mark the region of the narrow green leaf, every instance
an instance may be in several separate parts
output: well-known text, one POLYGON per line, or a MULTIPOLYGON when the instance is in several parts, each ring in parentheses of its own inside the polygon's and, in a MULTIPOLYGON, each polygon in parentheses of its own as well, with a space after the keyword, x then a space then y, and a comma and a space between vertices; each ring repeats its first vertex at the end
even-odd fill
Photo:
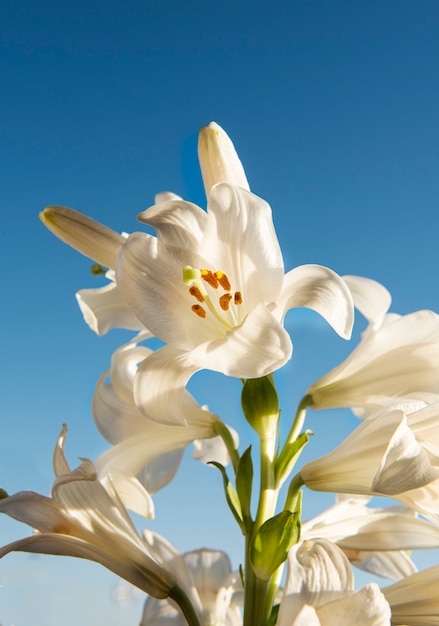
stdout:
POLYGON ((251 522, 251 503, 253 474, 253 466, 251 454, 251 447, 250 445, 240 458, 237 470, 236 479, 236 487, 241 507, 242 514, 244 521, 251 522))
POLYGON ((241 507, 237 492, 235 490, 228 477, 224 466, 217 462, 212 461, 209 464, 214 466, 218 468, 222 474, 225 494, 227 503, 240 527, 243 533, 245 532, 245 527, 242 514, 241 507))

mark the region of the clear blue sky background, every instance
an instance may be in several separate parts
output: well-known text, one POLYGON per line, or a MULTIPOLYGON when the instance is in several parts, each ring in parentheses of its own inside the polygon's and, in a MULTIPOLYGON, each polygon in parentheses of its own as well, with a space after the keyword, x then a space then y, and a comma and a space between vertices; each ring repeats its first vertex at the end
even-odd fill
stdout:
MULTIPOLYGON (((367 0, 299 0, 264 2, 111 0, 107 2, 4 0, 0 9, 0 165, 2 302, 1 344, 3 367, 1 379, 0 483, 9 493, 28 488, 48 494, 52 480, 51 453, 62 422, 69 423, 68 454, 73 465, 79 455, 94 458, 108 446, 94 429, 89 411, 95 380, 107 368, 112 351, 131 336, 121 331, 99 339, 84 325, 73 295, 77 289, 103 284, 89 273, 90 262, 56 240, 38 221, 37 213, 50 203, 75 207, 121 232, 137 229, 136 214, 151 204, 156 191, 171 190, 203 206, 205 202, 196 156, 197 129, 214 119, 231 135, 245 166, 252 189, 271 203, 287 269, 303 263, 324 263, 340 273, 368 275, 384 283, 393 294, 392 311, 404 313, 423 308, 439 309, 438 266, 439 153, 439 3, 435 0, 367 0)), ((118 580, 95 565, 52 557, 7 556, 0 564, 0 623, 5 626, 137 625, 142 603, 140 595, 119 604, 111 597, 118 580)), ((188 457, 175 483, 156 497, 157 519, 148 526, 163 533, 182 551, 204 546, 227 549, 236 567, 240 561, 241 537, 223 506, 219 477, 212 468, 201 467, 188 457)), ((287 323, 295 344, 294 361, 277 376, 286 424, 309 383, 342 359, 350 349, 316 315, 290 312, 287 323)), ((200 402, 206 402, 247 437, 239 412, 239 383, 222 376, 196 375, 190 387, 200 402)), ((316 433, 305 459, 331 449, 356 423, 348 412, 311 413, 308 424, 316 433)), ((28 534, 28 529, 5 518, 0 519, 0 544, 28 534)), ((332 503, 332 497, 305 497, 307 517, 332 503)), ((419 563, 435 562, 423 555, 419 563)))

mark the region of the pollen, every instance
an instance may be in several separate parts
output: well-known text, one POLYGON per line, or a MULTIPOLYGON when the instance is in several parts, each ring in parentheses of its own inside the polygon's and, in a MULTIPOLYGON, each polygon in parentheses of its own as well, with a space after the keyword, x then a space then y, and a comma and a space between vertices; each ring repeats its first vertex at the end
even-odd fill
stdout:
POLYGON ((219 303, 222 310, 227 311, 229 310, 229 305, 231 298, 232 300, 232 295, 229 293, 224 293, 219 299, 219 303))
POLYGON ((206 317, 206 313, 205 309, 201 306, 197 304, 196 304, 192 306, 191 309, 196 315, 202 318, 204 318, 206 317))
POLYGON ((217 289, 219 285, 219 282, 214 273, 210 270, 204 269, 200 270, 201 274, 201 278, 211 286, 212 288, 217 289))
POLYGON ((227 276, 227 275, 220 271, 216 271, 214 275, 223 289, 226 291, 230 291, 231 287, 230 282, 227 276))
POLYGON ((238 291, 234 293, 234 303, 235 305, 239 305, 242 304, 242 297, 241 292, 238 291))
POLYGON ((197 286, 193 285, 189 288, 189 293, 199 301, 197 302, 204 302, 204 297, 197 286))

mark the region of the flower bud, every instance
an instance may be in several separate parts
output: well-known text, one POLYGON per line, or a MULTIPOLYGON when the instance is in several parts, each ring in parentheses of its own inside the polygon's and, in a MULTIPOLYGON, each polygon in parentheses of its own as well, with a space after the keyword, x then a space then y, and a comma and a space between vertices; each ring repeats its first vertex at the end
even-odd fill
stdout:
POLYGON ((55 206, 48 206, 39 215, 42 222, 48 229, 60 239, 97 263, 114 270, 117 252, 126 239, 111 229, 88 217, 70 208, 55 206))
POLYGON ((243 412, 247 420, 254 430, 262 437, 271 436, 276 429, 279 417, 279 407, 278 396, 274 385, 272 376, 264 376, 266 377, 255 379, 249 379, 244 382, 241 398, 243 412))
POLYGON ((211 188, 217 183, 224 182, 249 190, 249 186, 247 180, 243 167, 232 142, 223 129, 216 122, 211 122, 208 126, 201 128, 199 135, 198 148, 198 154, 203 181, 207 197, 209 196, 211 188))

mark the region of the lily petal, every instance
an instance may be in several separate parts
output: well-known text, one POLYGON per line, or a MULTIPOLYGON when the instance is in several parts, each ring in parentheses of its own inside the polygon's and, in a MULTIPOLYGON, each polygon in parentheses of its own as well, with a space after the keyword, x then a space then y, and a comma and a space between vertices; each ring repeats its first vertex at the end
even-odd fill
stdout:
POLYGON ((276 304, 275 313, 280 321, 281 321, 289 309, 299 307, 309 308, 320 314, 334 329, 340 336, 346 339, 350 339, 354 318, 353 302, 351 293, 343 279, 327 267, 316 265, 304 265, 294 268, 285 275, 281 294, 276 304))
POLYGON ((113 281, 103 287, 91 289, 85 289, 79 290, 76 294, 77 301, 86 322, 91 329, 99 336, 106 334, 110 330, 116 328, 123 328, 131 330, 144 330, 144 326, 134 314, 132 310, 123 298, 118 288, 113 281))
POLYGON ((169 591, 176 583, 175 579, 164 571, 160 566, 156 565, 155 572, 150 560, 146 560, 145 564, 133 562, 128 558, 124 558, 122 554, 118 559, 112 551, 86 542, 75 537, 60 534, 42 533, 12 543, 0 549, 0 558, 13 551, 17 551, 42 554, 69 556, 87 559, 99 563, 114 573, 145 592, 157 598, 165 598, 169 596, 169 591))
POLYGON ((371 279, 358 276, 342 276, 348 286, 352 294, 355 306, 372 325, 380 325, 391 304, 391 296, 387 289, 379 283, 371 279))

